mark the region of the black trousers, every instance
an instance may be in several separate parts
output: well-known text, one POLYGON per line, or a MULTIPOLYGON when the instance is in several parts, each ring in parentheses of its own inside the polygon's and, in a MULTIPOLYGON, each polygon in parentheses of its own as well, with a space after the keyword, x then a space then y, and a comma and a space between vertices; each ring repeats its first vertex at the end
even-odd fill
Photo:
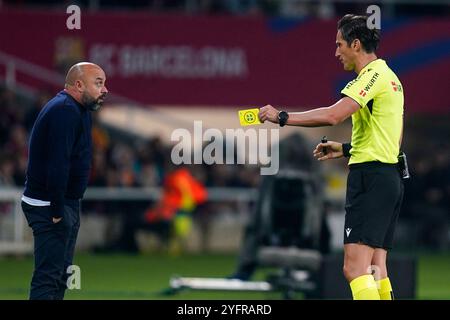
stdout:
POLYGON ((76 200, 66 199, 63 216, 61 221, 57 223, 53 223, 50 207, 46 206, 42 207, 36 206, 32 206, 22 201, 22 208, 29 225, 33 229, 34 243, 34 255, 35 261, 34 270, 31 282, 31 287, 29 296, 30 300, 62 300, 67 286, 66 282, 69 276, 66 269, 72 264, 77 236, 80 224, 80 201, 76 200))

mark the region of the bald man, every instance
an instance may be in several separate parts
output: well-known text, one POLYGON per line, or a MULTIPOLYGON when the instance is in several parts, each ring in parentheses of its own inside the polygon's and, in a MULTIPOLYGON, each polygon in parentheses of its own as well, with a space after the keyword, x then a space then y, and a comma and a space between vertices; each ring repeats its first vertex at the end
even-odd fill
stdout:
POLYGON ((66 76, 65 90, 61 91, 45 105, 39 114, 32 128, 29 145, 29 158, 24 193, 22 197, 22 208, 34 237, 34 247, 35 267, 31 282, 30 299, 62 300, 67 286, 66 282, 69 275, 67 269, 72 263, 80 221, 80 201, 86 189, 91 165, 92 150, 91 127, 92 123, 90 111, 97 111, 103 103, 108 91, 105 85, 106 77, 104 72, 99 66, 92 63, 82 62, 71 67, 66 76))

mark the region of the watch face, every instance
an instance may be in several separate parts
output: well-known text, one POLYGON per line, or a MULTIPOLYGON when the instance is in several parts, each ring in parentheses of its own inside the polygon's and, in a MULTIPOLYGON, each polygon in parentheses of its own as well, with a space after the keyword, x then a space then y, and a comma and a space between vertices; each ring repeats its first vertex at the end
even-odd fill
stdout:
POLYGON ((289 116, 287 112, 283 111, 281 111, 278 115, 279 122, 280 126, 284 126, 285 125, 287 121, 289 116))

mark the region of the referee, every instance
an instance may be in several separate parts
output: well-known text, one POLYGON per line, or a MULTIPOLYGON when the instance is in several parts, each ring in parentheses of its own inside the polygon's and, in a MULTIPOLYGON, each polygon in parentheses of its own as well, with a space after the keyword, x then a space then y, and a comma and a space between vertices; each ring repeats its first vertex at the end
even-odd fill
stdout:
POLYGON ((31 282, 30 299, 49 300, 63 300, 68 276, 67 269, 72 263, 80 221, 80 201, 86 189, 91 165, 92 149, 91 127, 92 123, 90 111, 95 111, 100 108, 108 91, 105 85, 106 77, 104 71, 95 64, 84 62, 72 66, 66 75, 65 89, 61 91, 45 105, 39 114, 32 129, 29 144, 29 157, 24 194, 22 198, 22 208, 34 237, 34 247, 35 267, 31 282))
POLYGON ((304 112, 288 113, 267 105, 260 109, 259 120, 288 125, 310 127, 337 125, 352 115, 352 143, 340 143, 331 141, 318 144, 313 153, 318 160, 336 159, 344 156, 349 157, 349 174, 347 184, 345 225, 344 230, 344 275, 349 282, 354 300, 393 300, 393 294, 386 266, 387 251, 392 248, 394 232, 403 196, 403 184, 397 166, 403 131, 403 88, 395 73, 389 68, 384 60, 377 58, 375 51, 379 45, 380 35, 379 30, 367 28, 367 17, 347 14, 338 23, 335 55, 343 65, 345 71, 356 71, 357 77, 349 82, 341 92, 342 98, 333 105, 304 112))

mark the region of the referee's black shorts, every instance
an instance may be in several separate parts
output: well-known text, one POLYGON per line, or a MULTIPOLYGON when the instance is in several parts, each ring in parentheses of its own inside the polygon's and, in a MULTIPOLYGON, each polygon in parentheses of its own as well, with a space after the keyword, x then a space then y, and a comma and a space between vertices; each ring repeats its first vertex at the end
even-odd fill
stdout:
POLYGON ((396 164, 387 164, 379 162, 368 162, 366 163, 354 164, 350 165, 350 171, 347 182, 347 190, 345 207, 346 211, 344 233, 344 244, 353 243, 362 243, 375 248, 383 248, 387 250, 392 248, 395 229, 403 197, 404 188, 402 180, 396 164))

